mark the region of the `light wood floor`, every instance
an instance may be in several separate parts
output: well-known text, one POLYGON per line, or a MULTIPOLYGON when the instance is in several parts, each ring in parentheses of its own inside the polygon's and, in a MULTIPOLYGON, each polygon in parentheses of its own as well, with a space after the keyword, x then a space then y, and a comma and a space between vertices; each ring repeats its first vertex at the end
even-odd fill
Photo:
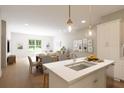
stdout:
POLYGON ((122 82, 114 81, 114 88, 124 88, 124 82, 122 82))
POLYGON ((33 74, 32 75, 29 71, 29 63, 27 59, 26 58, 24 59, 17 59, 17 62, 15 64, 9 65, 8 64, 7 68, 3 69, 3 75, 1 79, 0 77, 0 87, 5 88, 3 87, 8 88, 33 88, 48 87, 46 86, 45 86, 43 81, 44 79, 44 75, 37 71, 36 71, 35 67, 33 70, 33 74))
MULTIPOLYGON (((3 88, 44 88, 48 87, 48 75, 46 74, 44 75, 37 71, 36 71, 35 67, 33 70, 33 74, 32 75, 29 71, 29 63, 27 59, 25 58, 21 59, 23 58, 19 59, 18 58, 16 64, 8 65, 7 68, 3 69, 3 74, 1 79, 0 77, 0 87, 3 88)), ((124 88, 124 82, 122 82, 114 81, 113 84, 114 84, 114 88, 124 88)))

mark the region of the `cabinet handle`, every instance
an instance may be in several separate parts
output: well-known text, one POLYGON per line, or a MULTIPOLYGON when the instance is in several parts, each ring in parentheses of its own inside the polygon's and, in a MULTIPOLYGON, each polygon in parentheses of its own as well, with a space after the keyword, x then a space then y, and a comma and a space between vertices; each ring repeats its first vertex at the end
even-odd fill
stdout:
POLYGON ((114 64, 110 64, 114 66, 116 64, 112 63, 114 64))
POLYGON ((98 79, 96 79, 93 81, 94 83, 98 82, 98 79))

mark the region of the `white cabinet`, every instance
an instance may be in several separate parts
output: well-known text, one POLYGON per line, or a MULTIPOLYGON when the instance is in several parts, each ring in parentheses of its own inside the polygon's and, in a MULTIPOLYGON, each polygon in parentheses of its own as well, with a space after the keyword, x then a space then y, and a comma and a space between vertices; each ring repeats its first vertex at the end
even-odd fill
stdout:
POLYGON ((114 71, 114 78, 118 80, 119 78, 120 80, 121 74, 121 62, 119 60, 115 62, 114 71))
MULTIPOLYGON (((124 81, 124 60, 120 60, 122 52, 121 47, 123 43, 122 41, 124 41, 123 39, 124 35, 123 31, 124 31, 124 30, 122 30, 124 28, 123 24, 124 22, 122 20, 118 19, 119 20, 116 20, 109 22, 101 24, 97 26, 97 54, 98 58, 105 59, 110 59, 115 61, 114 72, 114 78, 119 79, 123 79, 124 81)), ((110 73, 111 75, 111 72, 110 73)))
POLYGON ((120 62, 121 66, 120 75, 120 79, 123 80, 124 80, 124 60, 121 60, 120 62))
POLYGON ((115 79, 119 79, 124 80, 124 59, 122 59, 118 60, 115 64, 114 71, 114 77, 115 79))
POLYGON ((50 71, 48 71, 49 73, 49 87, 52 88, 68 88, 66 87, 73 88, 95 88, 93 87, 98 88, 105 88, 106 86, 106 68, 101 68, 103 69, 100 69, 91 73, 88 75, 80 77, 80 79, 74 80, 74 82, 70 84, 63 79, 59 77, 59 76, 54 73, 50 71))
POLYGON ((109 59, 116 60, 120 58, 120 20, 116 20, 114 21, 109 22, 102 24, 98 25, 97 28, 97 56, 102 59, 109 59))

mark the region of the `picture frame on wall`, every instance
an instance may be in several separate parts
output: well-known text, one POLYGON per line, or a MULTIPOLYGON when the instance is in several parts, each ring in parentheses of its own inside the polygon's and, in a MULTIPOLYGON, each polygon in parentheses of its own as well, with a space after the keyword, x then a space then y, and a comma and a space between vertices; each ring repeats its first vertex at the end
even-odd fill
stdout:
POLYGON ((23 49, 23 45, 21 44, 17 44, 17 49, 23 49))
POLYGON ((83 38, 83 52, 87 52, 87 41, 89 41, 85 38, 84 40, 83 38))
POLYGON ((85 38, 84 40, 83 38, 83 46, 87 46, 87 41, 89 41, 85 38))
POLYGON ((78 49, 81 53, 82 49, 82 40, 78 40, 78 49))
POLYGON ((78 44, 77 45, 77 40, 74 40, 73 43, 73 50, 77 50, 78 44))
POLYGON ((80 51, 81 53, 82 49, 82 40, 74 40, 73 43, 73 50, 76 51, 80 51))
POLYGON ((93 53, 93 48, 94 47, 90 46, 88 48, 88 53, 93 53))
POLYGON ((93 41, 94 40, 90 39, 87 41, 88 45, 88 46, 92 46, 93 45, 93 41))

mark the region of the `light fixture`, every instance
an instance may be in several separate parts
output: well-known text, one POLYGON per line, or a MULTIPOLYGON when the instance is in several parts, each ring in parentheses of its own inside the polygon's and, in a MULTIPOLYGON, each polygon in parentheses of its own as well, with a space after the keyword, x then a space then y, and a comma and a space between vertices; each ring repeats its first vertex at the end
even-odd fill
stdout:
POLYGON ((73 23, 70 17, 71 17, 71 8, 69 4, 69 19, 67 20, 68 30, 70 33, 72 30, 72 25, 73 23))
POLYGON ((91 16, 91 5, 89 5, 89 23, 88 32, 89 36, 92 36, 92 29, 91 16))
POLYGON ((92 30, 91 25, 89 25, 89 29, 88 30, 89 36, 92 36, 92 30))
POLYGON ((26 23, 26 24, 23 25, 28 26, 30 25, 26 23))
POLYGON ((81 23, 86 23, 86 21, 84 20, 82 20, 81 23))

